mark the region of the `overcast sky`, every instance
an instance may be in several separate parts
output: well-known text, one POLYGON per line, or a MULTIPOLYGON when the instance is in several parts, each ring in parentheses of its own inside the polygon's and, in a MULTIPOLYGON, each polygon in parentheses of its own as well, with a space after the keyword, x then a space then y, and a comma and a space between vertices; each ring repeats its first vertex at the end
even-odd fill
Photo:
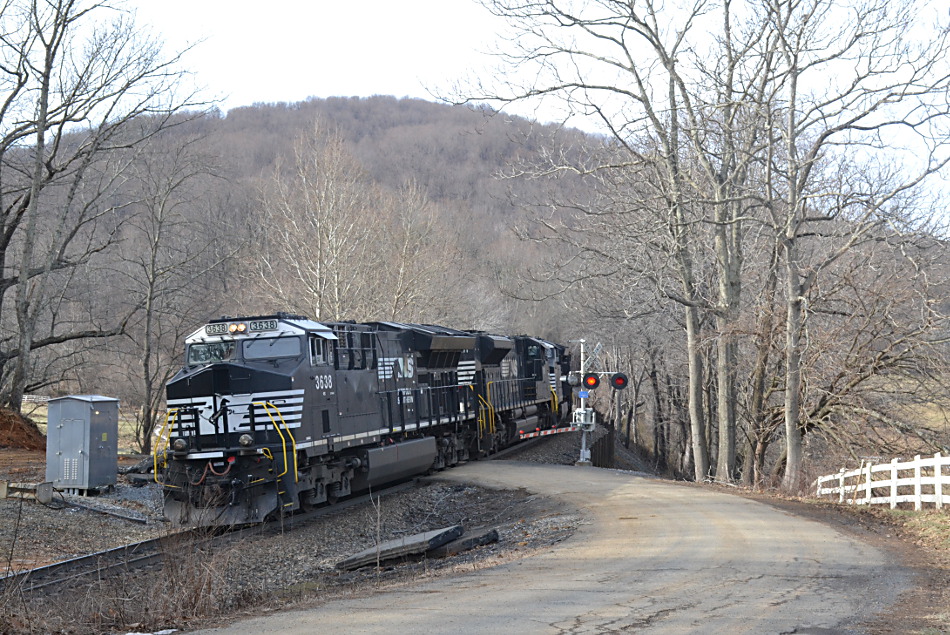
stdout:
POLYGON ((190 43, 197 43, 186 59, 186 66, 195 73, 197 84, 207 86, 213 96, 222 97, 222 110, 258 102, 299 101, 308 97, 392 95, 433 99, 428 91, 444 88, 468 72, 491 68, 492 60, 483 52, 489 50, 499 26, 495 18, 472 0, 221 0, 129 0, 139 23, 164 38, 170 50, 179 50, 190 43))

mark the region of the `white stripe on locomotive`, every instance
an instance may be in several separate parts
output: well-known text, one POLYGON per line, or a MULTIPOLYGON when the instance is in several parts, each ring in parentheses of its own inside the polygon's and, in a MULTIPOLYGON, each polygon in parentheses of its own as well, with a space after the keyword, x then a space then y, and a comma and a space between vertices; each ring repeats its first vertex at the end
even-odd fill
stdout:
POLYGON ((476 371, 476 363, 473 359, 472 361, 460 361, 457 370, 458 381, 459 385, 471 385, 473 384, 476 371))
MULTIPOLYGON (((271 403, 277 410, 254 405, 256 427, 261 428, 272 425, 271 416, 278 422, 283 418, 283 425, 289 428, 299 428, 301 423, 304 389, 298 389, 287 391, 276 391, 228 396, 228 422, 230 431, 250 431, 249 408, 251 404, 271 403)), ((168 409, 193 407, 198 409, 199 427, 199 434, 204 435, 214 434, 215 428, 209 418, 214 414, 212 396, 168 400, 168 409)), ((186 426, 193 426, 194 422, 187 412, 179 412, 178 419, 186 426)))

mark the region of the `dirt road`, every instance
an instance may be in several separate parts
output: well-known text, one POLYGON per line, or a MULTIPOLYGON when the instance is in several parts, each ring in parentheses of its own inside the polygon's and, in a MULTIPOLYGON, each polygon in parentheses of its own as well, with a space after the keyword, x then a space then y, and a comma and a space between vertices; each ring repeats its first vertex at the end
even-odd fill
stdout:
POLYGON ((441 478, 498 487, 520 486, 579 508, 590 520, 571 538, 545 554, 455 578, 435 580, 396 591, 328 603, 312 610, 273 614, 202 632, 211 634, 340 632, 345 633, 568 633, 625 632, 650 633, 862 633, 860 622, 890 605, 910 583, 909 575, 876 549, 819 524, 743 498, 607 470, 506 462, 481 462, 446 472, 441 478))

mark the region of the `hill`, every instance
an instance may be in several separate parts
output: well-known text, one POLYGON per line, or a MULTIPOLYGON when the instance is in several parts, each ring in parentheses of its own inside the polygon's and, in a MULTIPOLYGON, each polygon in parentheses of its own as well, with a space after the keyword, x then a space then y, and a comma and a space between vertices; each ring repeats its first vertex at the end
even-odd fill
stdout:
POLYGON ((393 190, 412 180, 423 188, 432 201, 451 207, 461 208, 480 219, 492 219, 494 230, 500 230, 518 209, 511 202, 512 196, 524 201, 535 187, 529 180, 502 180, 497 177, 507 170, 557 146, 595 145, 599 140, 580 131, 540 124, 488 110, 448 105, 413 99, 378 96, 367 98, 315 98, 299 103, 260 104, 237 108, 208 122, 213 146, 220 156, 229 158, 229 172, 236 178, 254 178, 271 171, 278 157, 288 155, 294 139, 319 119, 341 134, 372 180, 393 190))

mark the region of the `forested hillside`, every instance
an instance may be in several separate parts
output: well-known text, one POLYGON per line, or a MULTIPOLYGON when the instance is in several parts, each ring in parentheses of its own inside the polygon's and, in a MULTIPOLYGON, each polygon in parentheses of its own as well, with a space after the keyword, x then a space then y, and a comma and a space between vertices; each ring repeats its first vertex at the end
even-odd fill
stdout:
MULTIPOLYGON (((227 184, 225 196, 245 201, 233 203, 233 213, 240 216, 239 229, 256 228, 255 240, 265 241, 267 253, 282 261, 258 277, 266 292, 278 293, 271 305, 295 304, 310 315, 319 311, 306 300, 282 295, 264 278, 277 279, 313 256, 313 235, 287 229, 313 220, 316 208, 328 213, 321 226, 344 225, 351 236, 359 235, 360 258, 348 257, 355 278, 369 279, 383 269, 403 268, 416 271, 402 285, 418 298, 392 312, 393 301, 379 287, 394 288, 401 283, 374 281, 368 296, 355 289, 367 286, 352 282, 350 298, 322 318, 372 319, 382 317, 437 321, 467 328, 487 328, 539 332, 550 337, 563 337, 548 309, 538 316, 530 306, 511 307, 501 288, 519 289, 524 281, 517 271, 539 261, 538 246, 517 239, 517 231, 534 217, 526 205, 550 200, 549 188, 580 188, 580 182, 567 176, 546 179, 508 178, 537 157, 561 147, 599 145, 602 141, 574 130, 541 125, 485 110, 449 106, 421 100, 377 97, 314 99, 298 104, 257 105, 233 110, 225 116, 213 114, 185 127, 200 130, 203 146, 216 157, 216 172, 227 184), (352 188, 353 203, 307 200, 298 184, 324 178, 323 187, 352 188), (397 247, 414 250, 409 262, 399 263, 402 256, 388 253, 386 262, 369 263, 367 250, 380 255, 397 247), (382 236, 369 231, 386 218, 395 223, 382 236), (355 273, 361 261, 365 264, 359 276, 355 273)), ((314 297, 321 294, 312 286, 292 292, 314 297)), ((340 245, 323 244, 321 249, 328 254, 340 245)), ((250 295, 241 310, 261 298, 250 295)), ((254 259, 243 268, 247 275, 254 259)))
MULTIPOLYGON (((628 372, 631 387, 622 392, 599 391, 593 403, 611 414, 620 398, 622 434, 668 473, 691 478, 778 484, 798 492, 813 474, 862 457, 950 450, 949 270, 944 188, 950 79, 937 71, 950 48, 947 31, 916 55, 900 47, 913 22, 892 1, 854 20, 842 50, 795 4, 761 14, 717 6, 721 19, 744 27, 712 44, 692 25, 682 37, 697 46, 678 53, 625 5, 609 4, 615 20, 559 15, 555 5, 517 7, 498 0, 495 9, 526 26, 522 64, 563 57, 604 63, 614 83, 600 84, 581 71, 568 82, 544 65, 524 94, 486 93, 492 104, 531 98, 543 89, 603 123, 604 137, 497 113, 484 105, 468 107, 389 97, 312 99, 298 104, 258 104, 222 113, 174 90, 183 69, 124 22, 112 24, 108 46, 84 48, 72 40, 41 37, 0 43, 8 67, 33 69, 1 87, 0 130, 0 364, 0 403, 19 411, 25 393, 108 393, 136 415, 143 448, 163 407, 162 385, 178 366, 182 337, 212 316, 290 311, 322 320, 400 320, 603 343, 599 364, 628 372), (875 68, 838 81, 839 61, 861 58, 875 68), (655 92, 640 72, 658 72, 669 91, 655 92), (584 39, 601 28, 612 34, 601 42, 584 39), (800 75, 809 80, 810 92, 795 89, 800 75), (546 31, 549 19, 572 27, 546 31), (85 67, 65 52, 88 56, 85 67)), ((49 21, 21 27, 71 29, 75 18, 50 9, 49 21)), ((837 11, 835 3, 813 0, 824 11, 837 11)))

